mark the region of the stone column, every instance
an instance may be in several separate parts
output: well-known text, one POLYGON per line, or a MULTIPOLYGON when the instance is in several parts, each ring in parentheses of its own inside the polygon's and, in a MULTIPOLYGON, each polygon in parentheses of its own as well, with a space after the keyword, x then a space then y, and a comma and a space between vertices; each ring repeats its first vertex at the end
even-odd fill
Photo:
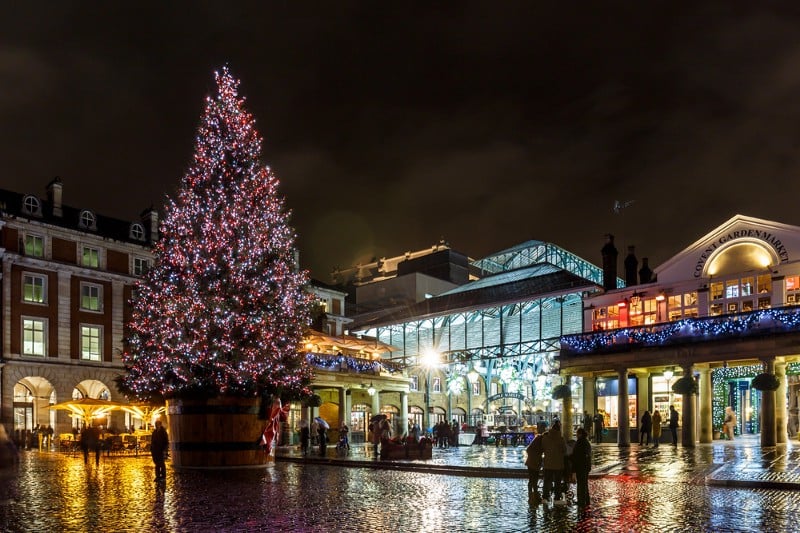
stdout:
MULTIPOLYGON (((694 447, 696 442, 696 424, 695 420, 696 402, 696 394, 682 394, 681 441, 682 446, 687 447, 694 447)), ((683 376, 688 376, 694 379, 693 374, 693 365, 690 364, 686 365, 682 365, 683 371, 683 376)))
POLYGON ((630 446, 630 429, 628 399, 628 373, 627 368, 618 370, 618 446, 623 447, 630 446))
POLYGON ((713 395, 711 376, 711 369, 708 367, 699 368, 700 377, 699 388, 700 397, 699 418, 699 439, 700 443, 711 443, 713 439, 712 401, 713 395))
POLYGON ((400 392, 401 408, 401 423, 404 433, 408 433, 409 429, 408 418, 409 411, 408 404, 408 393, 403 391, 404 392, 400 392))
MULTIPOLYGON (((649 381, 650 373, 636 373, 637 383, 637 420, 640 422, 645 410, 650 411, 652 416, 650 384, 650 379, 649 381)), ((639 435, 639 439, 641 439, 641 435, 639 435)))
POLYGON ((775 392, 775 401, 776 443, 780 444, 787 442, 787 404, 786 368, 786 362, 775 362, 775 374, 780 384, 779 388, 775 392))
POLYGON ((583 378, 583 406, 584 410, 588 411, 590 415, 594 415, 597 411, 596 392, 596 378, 593 376, 588 376, 583 378))
POLYGON ((349 413, 347 412, 346 397, 346 389, 342 387, 338 389, 338 398, 339 408, 338 419, 339 427, 346 423, 349 425, 349 413))
MULTIPOLYGON (((776 403, 775 399, 776 395, 775 391, 761 391, 761 395, 762 399, 761 404, 761 443, 762 447, 770 447, 775 446, 777 435, 775 407, 776 403)), ((775 373, 775 358, 769 358, 764 360, 766 373, 775 373)))
POLYGON ((375 394, 371 395, 371 400, 372 416, 376 415, 380 413, 380 392, 376 389, 375 394))

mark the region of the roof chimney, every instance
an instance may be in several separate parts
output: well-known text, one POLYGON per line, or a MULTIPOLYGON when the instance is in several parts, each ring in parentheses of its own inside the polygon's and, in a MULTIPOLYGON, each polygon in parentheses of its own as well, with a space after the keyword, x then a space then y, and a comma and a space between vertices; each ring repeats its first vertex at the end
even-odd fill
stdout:
POLYGON ((637 278, 638 260, 635 255, 635 246, 628 246, 628 254, 624 260, 625 276, 625 282, 627 287, 637 285, 637 278))
POLYGON ((639 271, 639 275, 640 283, 643 284, 650 283, 652 280, 652 275, 653 273, 648 264, 648 257, 644 257, 642 260, 642 267, 639 271))
POLYGON ((140 214, 141 219, 146 229, 149 233, 149 241, 152 245, 159 239, 159 221, 158 212, 151 206, 140 214))
POLYGON ((63 217, 62 202, 62 196, 63 186, 60 177, 56 176, 47 186, 47 199, 51 206, 53 217, 63 217))
POLYGON ((611 234, 606 234, 606 243, 601 250, 603 262, 603 286, 605 290, 612 290, 616 289, 617 267, 617 262, 618 252, 614 245, 614 236, 611 234))

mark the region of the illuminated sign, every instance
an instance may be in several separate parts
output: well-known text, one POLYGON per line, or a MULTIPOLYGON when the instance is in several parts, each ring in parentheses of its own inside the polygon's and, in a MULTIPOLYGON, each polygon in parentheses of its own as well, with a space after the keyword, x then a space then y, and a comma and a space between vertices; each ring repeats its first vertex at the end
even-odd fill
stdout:
POLYGON ((785 246, 779 238, 771 232, 754 229, 746 229, 731 232, 720 237, 709 245, 701 254, 694 269, 694 277, 697 278, 701 277, 706 262, 717 249, 729 242, 742 238, 753 238, 761 240, 770 245, 777 255, 781 263, 785 263, 789 261, 789 257, 788 252, 785 246))

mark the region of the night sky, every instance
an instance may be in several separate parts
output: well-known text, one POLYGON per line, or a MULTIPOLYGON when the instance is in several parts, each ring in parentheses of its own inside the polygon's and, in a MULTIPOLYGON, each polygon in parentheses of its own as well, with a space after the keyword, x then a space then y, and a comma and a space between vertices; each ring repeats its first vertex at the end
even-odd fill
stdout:
POLYGON ((333 268, 428 247, 441 239, 475 259, 531 239, 553 242, 599 265, 604 233, 615 233, 620 254, 630 244, 657 266, 736 213, 800 225, 800 3, 726 1, 714 2, 308 2, 288 0, 264 2, 5 2, 0 12, 0 187, 44 196, 46 184, 57 174, 64 181, 64 203, 133 221, 148 205, 163 206, 165 195, 173 195, 189 162, 205 96, 214 88, 213 71, 226 63, 241 81, 241 91, 264 139, 264 160, 278 175, 299 239, 302 265, 324 282, 333 268), (615 215, 614 200, 636 202, 615 215))

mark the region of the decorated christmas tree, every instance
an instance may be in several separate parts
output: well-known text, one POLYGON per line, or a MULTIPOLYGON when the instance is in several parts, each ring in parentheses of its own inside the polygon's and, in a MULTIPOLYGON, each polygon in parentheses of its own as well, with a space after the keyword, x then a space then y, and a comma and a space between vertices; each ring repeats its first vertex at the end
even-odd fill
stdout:
POLYGON ((296 398, 308 395, 311 370, 297 349, 310 319, 311 296, 304 289, 309 276, 296 268, 295 233, 288 223, 290 215, 277 191, 280 182, 261 160, 261 140, 252 117, 244 108, 244 99, 238 95, 239 84, 226 67, 216 73, 217 95, 208 97, 198 133, 193 161, 182 180, 176 199, 168 199, 159 239, 154 248, 154 263, 135 290, 127 333, 127 348, 123 356, 127 374, 118 381, 122 390, 140 399, 198 396, 267 396, 296 398))

